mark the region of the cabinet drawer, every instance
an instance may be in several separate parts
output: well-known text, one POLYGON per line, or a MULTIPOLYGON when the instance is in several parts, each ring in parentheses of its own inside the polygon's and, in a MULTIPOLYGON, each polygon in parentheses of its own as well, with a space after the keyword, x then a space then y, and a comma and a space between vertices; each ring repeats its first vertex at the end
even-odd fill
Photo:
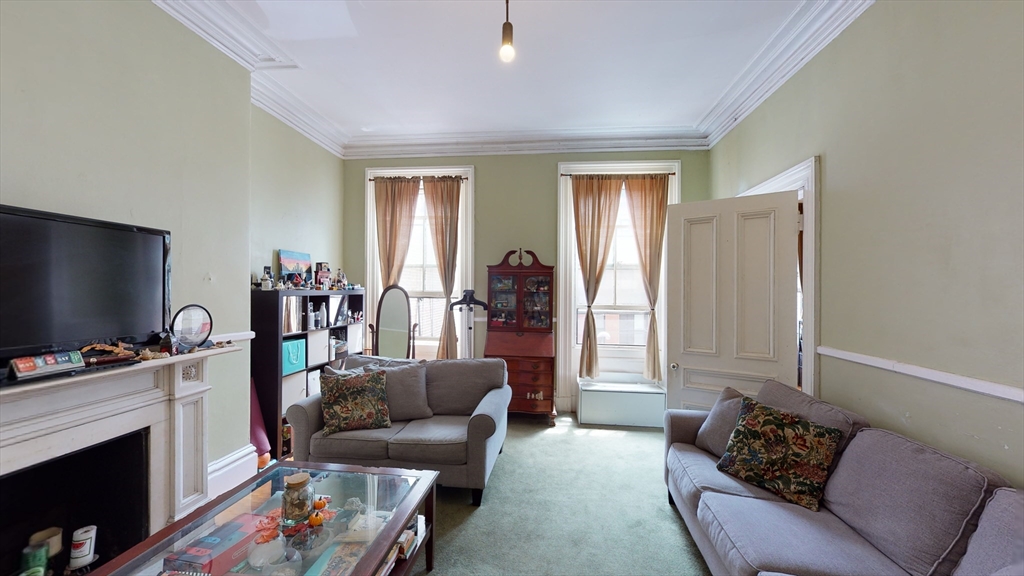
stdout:
POLYGON ((331 360, 331 354, 329 338, 329 330, 310 331, 307 336, 308 356, 309 365, 313 365, 324 364, 331 360))
POLYGON ((509 372, 516 371, 528 371, 551 372, 553 369, 553 359, 521 359, 512 358, 506 360, 509 372))
POLYGON ((281 381, 281 410, 283 415, 291 405, 306 397, 307 381, 307 376, 306 372, 299 372, 283 377, 281 381))
POLYGON ((514 412, 529 412, 544 413, 551 412, 552 405, 550 400, 537 400, 513 398, 509 405, 508 410, 514 412))
POLYGON ((531 384, 545 386, 550 386, 553 382, 553 377, 551 373, 515 372, 510 371, 508 375, 508 384, 531 384))
POLYGON ((553 398, 553 386, 544 386, 524 385, 512 384, 511 387, 513 391, 513 398, 532 399, 540 394, 540 399, 549 400, 553 398))

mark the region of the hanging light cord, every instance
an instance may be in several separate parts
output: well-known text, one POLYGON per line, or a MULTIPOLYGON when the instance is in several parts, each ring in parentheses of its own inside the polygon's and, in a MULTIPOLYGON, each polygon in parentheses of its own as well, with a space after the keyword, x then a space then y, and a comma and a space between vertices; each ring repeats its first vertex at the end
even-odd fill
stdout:
POLYGON ((509 20, 509 0, 506 0, 506 22, 510 21, 509 20))

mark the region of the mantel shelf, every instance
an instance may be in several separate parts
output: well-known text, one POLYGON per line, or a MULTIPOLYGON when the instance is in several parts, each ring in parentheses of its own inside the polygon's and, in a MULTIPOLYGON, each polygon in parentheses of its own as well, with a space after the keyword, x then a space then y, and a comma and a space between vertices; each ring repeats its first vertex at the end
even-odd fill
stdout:
MULTIPOLYGON (((0 389, 0 404, 15 400, 40 394, 48 394, 63 388, 73 387, 93 380, 132 375, 136 373, 154 372, 165 366, 180 364, 188 364, 203 359, 232 352, 241 351, 241 347, 236 345, 219 348, 210 348, 187 354, 181 354, 167 358, 144 361, 140 363, 122 367, 115 366, 74 376, 49 378, 41 381, 30 381, 23 384, 13 384, 4 388, 0 389)), ((249 331, 247 339, 251 339, 254 334, 249 331)))

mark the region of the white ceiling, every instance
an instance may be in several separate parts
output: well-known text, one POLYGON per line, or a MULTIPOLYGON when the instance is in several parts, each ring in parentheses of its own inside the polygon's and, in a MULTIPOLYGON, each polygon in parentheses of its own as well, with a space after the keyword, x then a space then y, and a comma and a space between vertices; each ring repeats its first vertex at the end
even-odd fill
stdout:
POLYGON ((509 19, 514 27, 515 61, 505 64, 497 56, 506 9, 502 0, 335 1, 321 0, 153 0, 157 4, 253 72, 253 101, 341 157, 407 156, 584 150, 638 150, 709 147, 868 7, 870 0, 569 1, 511 0, 509 19))

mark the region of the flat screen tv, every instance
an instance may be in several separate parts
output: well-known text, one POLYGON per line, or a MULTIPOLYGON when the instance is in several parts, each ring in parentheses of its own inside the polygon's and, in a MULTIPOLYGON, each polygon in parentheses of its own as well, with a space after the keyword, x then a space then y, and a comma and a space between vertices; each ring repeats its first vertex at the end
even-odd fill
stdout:
POLYGON ((0 362, 0 371, 4 372, 11 358, 79 348, 94 342, 112 344, 119 341, 136 344, 156 344, 170 322, 170 235, 168 231, 0 205, 0 362))

